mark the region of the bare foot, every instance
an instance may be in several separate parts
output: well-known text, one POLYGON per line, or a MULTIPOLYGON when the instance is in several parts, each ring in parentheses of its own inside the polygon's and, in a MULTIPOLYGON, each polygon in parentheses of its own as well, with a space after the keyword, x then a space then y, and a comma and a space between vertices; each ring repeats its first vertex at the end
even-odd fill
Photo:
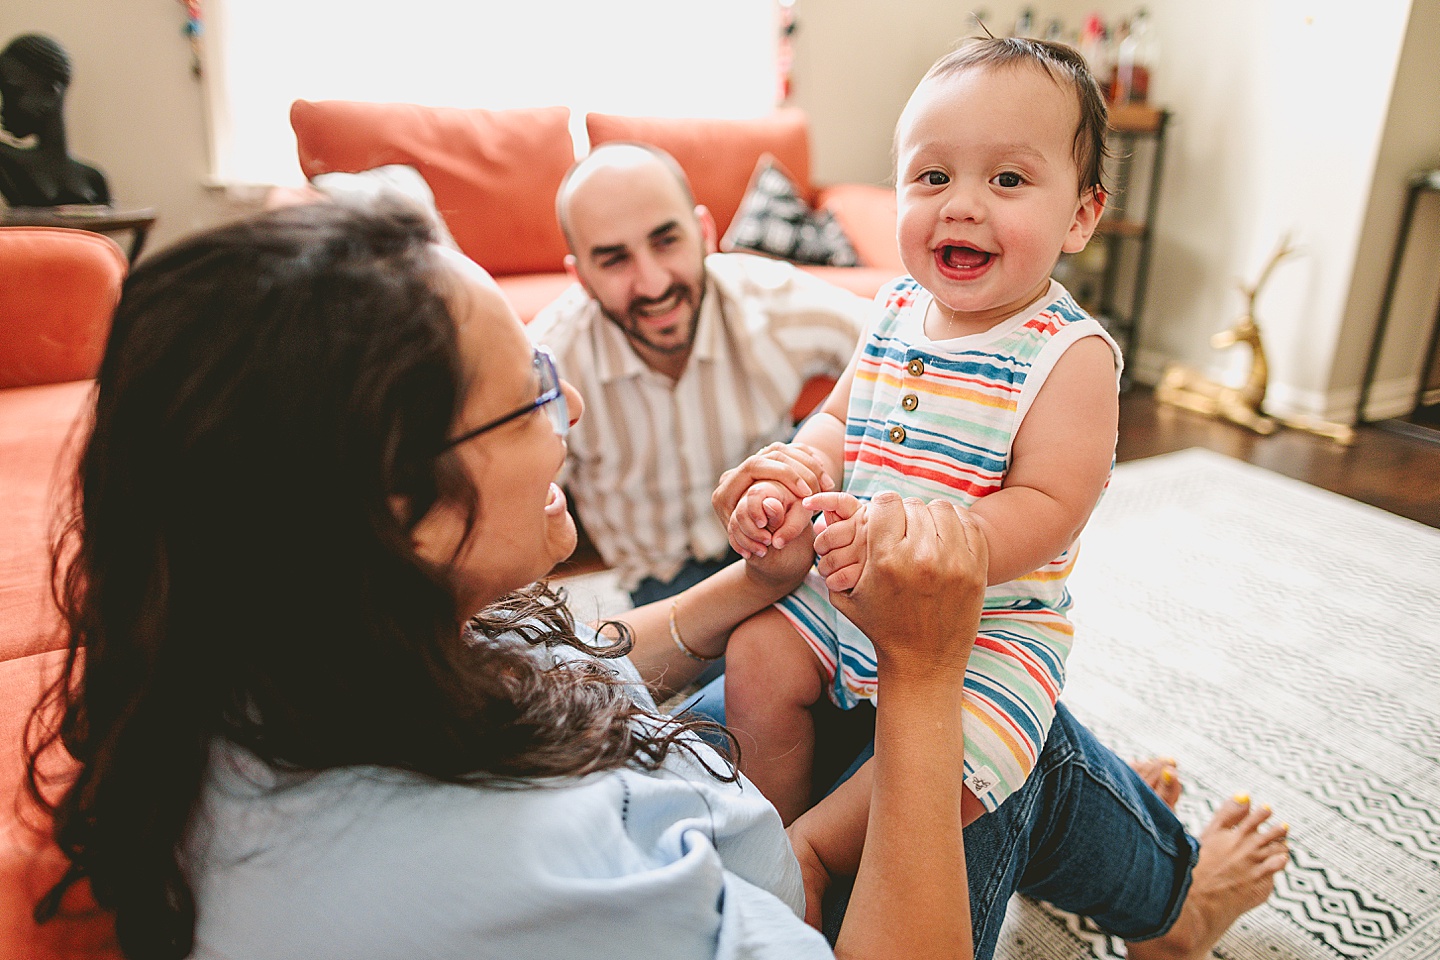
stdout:
POLYGON ((814 849, 801 833, 793 828, 787 828, 787 833, 800 866, 805 897, 805 910, 804 921, 819 931, 822 923, 822 902, 831 880, 830 875, 814 849))
POLYGON ((1186 900, 1174 926, 1163 937, 1127 945, 1132 960, 1202 960, 1225 932, 1243 914, 1263 903, 1273 890, 1275 875, 1288 863, 1288 824, 1260 829, 1271 814, 1269 806, 1251 807, 1248 796, 1241 794, 1225 802, 1201 834, 1199 855, 1186 900))
POLYGON ((1176 759, 1168 757, 1155 757, 1142 760, 1133 761, 1130 766, 1140 777, 1162 800, 1173 812, 1183 791, 1183 786, 1178 776, 1176 759))

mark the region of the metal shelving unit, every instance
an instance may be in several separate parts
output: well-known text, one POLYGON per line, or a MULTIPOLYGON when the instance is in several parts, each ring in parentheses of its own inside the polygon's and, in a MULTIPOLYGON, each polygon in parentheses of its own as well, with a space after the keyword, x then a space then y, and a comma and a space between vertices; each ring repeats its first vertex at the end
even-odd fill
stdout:
POLYGON ((1062 280, 1089 311, 1105 325, 1129 356, 1137 347, 1151 263, 1166 131, 1170 115, 1166 110, 1138 104, 1122 104, 1110 107, 1112 157, 1105 174, 1111 191, 1106 210, 1087 251, 1062 263, 1062 280))

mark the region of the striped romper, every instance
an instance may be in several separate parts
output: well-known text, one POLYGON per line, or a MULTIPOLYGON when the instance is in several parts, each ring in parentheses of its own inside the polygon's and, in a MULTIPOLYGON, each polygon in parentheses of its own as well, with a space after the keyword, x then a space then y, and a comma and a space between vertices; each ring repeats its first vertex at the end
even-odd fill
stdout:
MULTIPOLYGON (((943 498, 967 507, 1002 487, 1018 427, 1050 370, 1069 345, 1085 336, 1102 336, 1115 352, 1118 384, 1121 351, 1110 336, 1054 281, 1039 305, 980 334, 935 343, 924 336, 923 321, 931 296, 909 277, 899 279, 876 297, 884 311, 869 331, 851 388, 845 434, 845 490, 864 502, 885 489, 927 500, 943 498)), ((1034 765, 1053 717, 1074 632, 1066 614, 1072 602, 1065 585, 1077 550, 1075 545, 1030 575, 987 588, 979 633, 964 682, 965 784, 990 811, 1022 785, 1034 765)), ((876 696, 876 658, 871 642, 830 604, 823 579, 813 568, 805 582, 777 606, 811 646, 829 678, 829 697, 845 710, 876 696)))

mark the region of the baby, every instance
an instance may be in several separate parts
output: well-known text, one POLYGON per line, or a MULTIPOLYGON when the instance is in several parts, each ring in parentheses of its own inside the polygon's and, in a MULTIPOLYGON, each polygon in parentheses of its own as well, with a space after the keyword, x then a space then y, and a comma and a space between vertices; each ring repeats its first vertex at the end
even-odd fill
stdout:
MULTIPOLYGON (((1049 276, 1061 254, 1084 249, 1106 203, 1101 178, 1107 110, 1083 58, 1066 46, 1024 39, 987 39, 939 59, 912 94, 895 131, 899 248, 908 274, 877 294, 878 312, 834 392, 794 439, 817 454, 830 477, 844 477, 844 493, 821 493, 801 501, 781 485, 756 477, 735 503, 717 502, 737 551, 747 556, 783 547, 820 508, 830 526, 816 540, 817 568, 795 593, 737 629, 727 650, 727 723, 740 736, 743 769, 790 823, 808 806, 814 733, 808 708, 825 692, 842 709, 878 696, 875 653, 867 638, 835 609, 828 595, 854 587, 863 572, 865 503, 883 490, 928 500, 942 498, 969 510, 988 540, 990 586, 965 685, 965 823, 996 807, 1028 778, 1048 732, 1073 636, 1066 580, 1075 558, 1077 537, 1109 481, 1117 436, 1120 351, 1112 338, 1049 276)), ((853 817, 830 815, 830 836, 809 838, 830 851, 829 866, 859 858, 869 792, 855 789, 853 817)))

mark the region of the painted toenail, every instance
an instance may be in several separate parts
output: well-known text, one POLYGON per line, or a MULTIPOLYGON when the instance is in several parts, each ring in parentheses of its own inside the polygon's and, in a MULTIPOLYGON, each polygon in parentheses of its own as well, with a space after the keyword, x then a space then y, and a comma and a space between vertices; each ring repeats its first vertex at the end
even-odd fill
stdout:
POLYGON ((1245 805, 1249 803, 1250 798, 1248 793, 1242 792, 1238 792, 1232 796, 1232 801, 1239 805, 1245 805))
POLYGON ((1174 780, 1174 777, 1170 770, 1167 769, 1162 771, 1161 778, 1163 782, 1168 783, 1174 780))

